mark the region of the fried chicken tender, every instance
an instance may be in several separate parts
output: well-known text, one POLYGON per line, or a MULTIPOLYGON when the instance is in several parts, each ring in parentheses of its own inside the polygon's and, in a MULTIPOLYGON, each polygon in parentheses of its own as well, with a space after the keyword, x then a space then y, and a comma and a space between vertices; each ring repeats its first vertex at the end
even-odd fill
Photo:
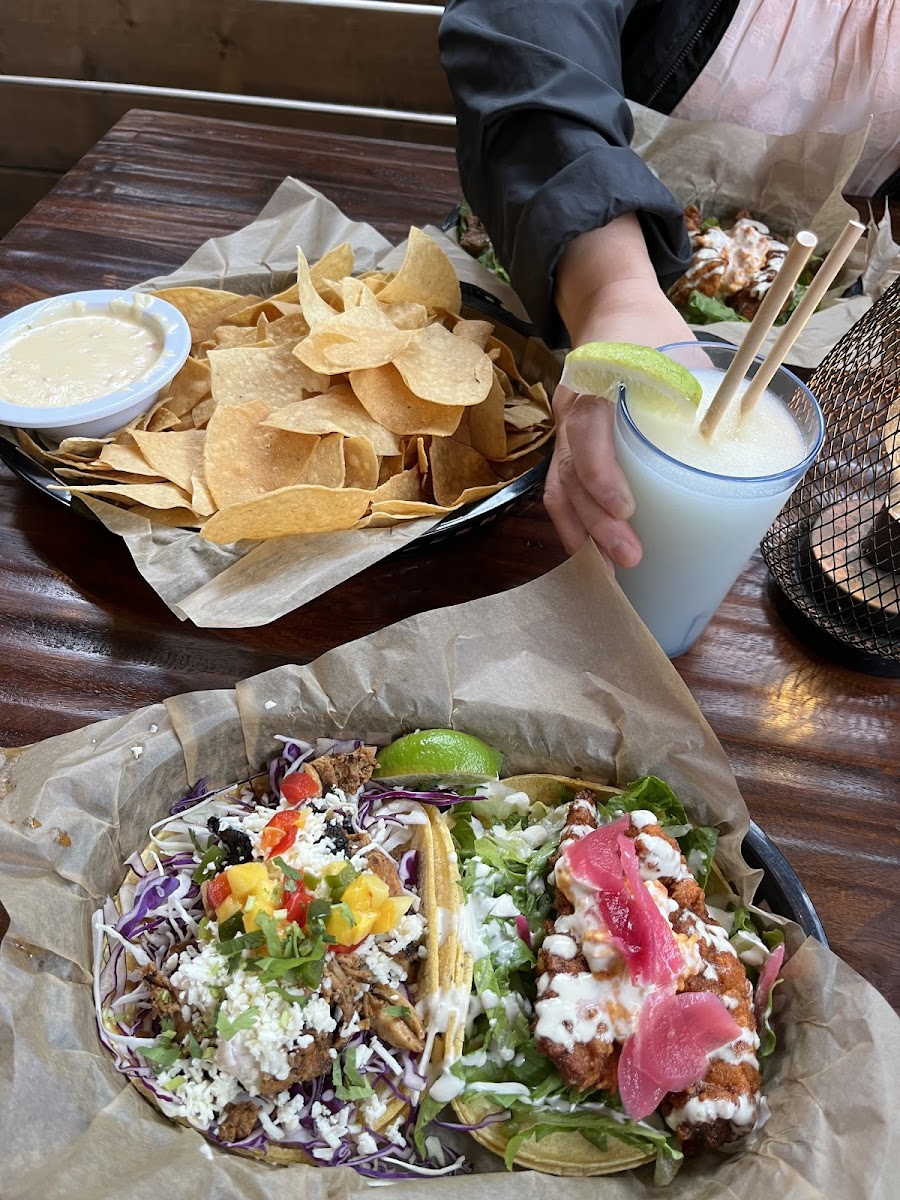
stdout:
POLYGON ((666 861, 677 859, 680 869, 675 875, 659 877, 671 900, 679 906, 670 916, 673 931, 695 940, 702 964, 701 969, 684 979, 679 989, 688 992, 712 992, 721 998, 744 1033, 737 1042, 714 1055, 704 1078, 682 1093, 671 1093, 662 1100, 663 1115, 689 1151, 705 1146, 715 1148, 747 1133, 757 1117, 761 1080, 756 1052, 759 1045, 750 984, 744 967, 733 950, 722 927, 709 915, 703 890, 691 875, 678 845, 659 825, 646 825, 639 829, 632 825, 627 832, 635 841, 636 852, 642 864, 660 861, 654 853, 654 839, 660 839, 673 853, 666 861))
MULTIPOLYGON (((608 1038, 597 1037, 589 1042, 577 1042, 571 1049, 542 1035, 536 1038, 536 1047, 553 1062, 562 1077, 569 1086, 585 1092, 597 1089, 615 1091, 619 1051, 613 1040, 612 1033, 607 1028, 608 1038)), ((554 999, 558 994, 553 982, 561 975, 574 976, 591 972, 587 962, 580 952, 568 959, 548 951, 545 943, 539 952, 537 962, 540 996, 536 1006, 539 1014, 542 1002, 554 999), (545 975, 547 979, 546 986, 540 988, 545 975)), ((568 844, 598 827, 596 803, 590 791, 585 790, 576 795, 569 807, 554 865, 568 844)), ((561 888, 556 887, 554 904, 558 920, 573 913, 573 906, 561 888)), ((555 923, 547 921, 547 935, 556 932, 555 923)), ((572 1029, 572 1022, 564 1022, 567 1028, 572 1029)))

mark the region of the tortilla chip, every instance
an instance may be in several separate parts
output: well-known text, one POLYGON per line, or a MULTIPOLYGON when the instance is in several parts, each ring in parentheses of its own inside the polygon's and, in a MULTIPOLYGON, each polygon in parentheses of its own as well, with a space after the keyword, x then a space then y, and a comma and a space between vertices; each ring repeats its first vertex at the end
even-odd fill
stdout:
POLYGON ((433 239, 419 229, 412 227, 410 231, 403 263, 392 280, 379 290, 378 297, 381 302, 392 304, 410 302, 422 304, 431 309, 442 308, 458 315, 461 305, 461 291, 455 268, 449 258, 433 239))
POLYGON ((342 280, 346 277, 352 275, 354 263, 354 253, 349 243, 345 242, 328 251, 310 269, 310 277, 314 286, 318 289, 328 281, 335 280, 342 280))
POLYGON ((510 404, 505 407, 504 416, 505 425, 515 431, 527 431, 535 428, 549 419, 547 413, 542 407, 530 400, 523 400, 519 403, 510 404))
POLYGON ((494 326, 489 321, 463 319, 459 318, 452 327, 452 334, 474 343, 484 350, 494 331, 494 326))
POLYGON ((425 501, 410 501, 399 499, 373 502, 372 507, 372 516, 387 516, 399 519, 412 519, 424 516, 438 516, 447 515, 453 508, 425 501))
POLYGON ((153 432, 160 432, 173 429, 178 424, 180 419, 179 415, 170 410, 165 403, 160 403, 145 416, 146 420, 135 424, 135 428, 143 428, 153 432))
POLYGON ((246 539, 260 540, 276 537, 350 529, 368 508, 371 492, 347 488, 334 489, 304 484, 280 489, 219 511, 207 521, 202 531, 203 539, 220 544, 229 544, 246 539))
POLYGON ((315 437, 265 427, 261 423, 273 410, 265 401, 256 400, 243 404, 218 405, 206 430, 203 463, 208 490, 219 508, 242 503, 258 496, 299 482, 319 440, 315 437))
POLYGON ((527 455, 546 443, 553 435, 555 429, 551 427, 546 429, 537 429, 507 434, 507 452, 503 459, 496 461, 510 462, 527 455))
POLYGON ((129 509, 129 514, 143 517, 152 523, 174 528, 198 528, 203 524, 203 520, 192 508, 184 507, 165 509, 153 509, 137 503, 129 509))
POLYGON ((439 404, 468 406, 479 403, 487 397, 493 382, 493 367, 490 359, 477 345, 463 338, 454 336, 441 325, 431 325, 414 333, 408 345, 394 357, 393 363, 411 392, 423 399, 439 404))
POLYGON ((423 499, 421 484, 422 476, 417 462, 415 466, 393 475, 377 486, 373 492, 373 504, 383 501, 400 500, 420 503, 423 499))
POLYGON ((194 407, 190 413, 193 424, 196 429, 205 429, 216 407, 216 401, 210 397, 203 400, 194 407))
POLYGON ((139 476, 147 476, 160 477, 160 472, 151 465, 137 446, 131 443, 129 434, 129 441, 121 443, 112 443, 102 447, 96 464, 102 465, 116 472, 121 472, 139 476))
POLYGON ((210 515, 216 511, 217 506, 208 486, 204 465, 202 458, 194 470, 191 481, 191 507, 198 516, 205 517, 210 515))
POLYGON ((168 432, 156 433, 135 430, 131 435, 146 460, 158 475, 170 480, 190 494, 192 475, 201 458, 206 434, 193 428, 184 432, 168 432))
MULTIPOLYGON (((303 484, 339 489, 344 486, 346 470, 344 455, 344 438, 342 434, 335 433, 314 439, 316 443, 303 471, 296 481, 303 484)), ((305 438, 311 435, 289 434, 287 436, 298 438, 305 438)))
POLYGON ((275 345, 288 345, 292 349, 297 343, 309 334, 309 326, 301 312, 284 316, 276 320, 269 322, 267 328, 267 338, 275 345))
POLYGON ((435 501, 440 505, 451 507, 459 504, 464 493, 473 489, 485 487, 493 489, 502 484, 483 456, 473 449, 448 438, 436 438, 432 440, 430 457, 435 501))
POLYGON ((362 436, 368 439, 378 455, 396 455, 399 450, 399 439, 369 415, 348 384, 341 384, 331 388, 323 394, 277 410, 265 423, 269 426, 296 432, 321 435, 336 432, 349 436, 362 436))
POLYGON ((245 297, 231 292, 199 287, 175 287, 150 293, 168 302, 178 309, 185 318, 191 331, 192 341, 196 344, 208 340, 216 328, 225 322, 226 317, 246 307, 249 303, 257 301, 259 297, 245 297))
POLYGON ((203 344, 208 349, 227 349, 242 346, 259 346, 274 345, 273 341, 261 333, 258 325, 243 327, 235 325, 222 325, 215 330, 211 341, 203 344))
POLYGON ((298 270, 297 279, 298 297, 302 312, 312 332, 319 326, 331 322, 338 314, 320 295, 310 271, 309 265, 302 249, 298 247, 298 270))
POLYGON ((379 458, 368 438, 363 436, 354 436, 343 439, 343 453, 345 468, 344 486, 371 491, 377 487, 379 472, 379 458))
POLYGON ((71 493, 96 495, 110 499, 125 500, 132 500, 148 508, 159 509, 189 507, 189 497, 183 490, 169 482, 113 485, 100 484, 70 487, 71 493))
POLYGON ((350 381, 353 391, 371 417, 381 425, 397 434, 433 434, 439 436, 448 436, 454 432, 462 418, 463 410, 461 406, 438 405, 422 399, 408 388, 396 368, 390 364, 379 367, 350 372, 350 381))
POLYGON ((330 380, 326 377, 312 373, 293 355, 288 347, 280 345, 269 348, 250 347, 211 351, 209 357, 212 382, 212 395, 218 405, 240 404, 262 399, 274 409, 301 400, 305 395, 318 393, 326 389, 330 380))
POLYGON ((423 305, 412 302, 404 302, 393 304, 383 304, 382 308, 390 321, 399 329, 413 330, 425 327, 428 323, 428 311, 423 305))
MULTIPOLYGON (((294 348, 294 355, 312 371, 330 375, 382 366, 390 363, 408 346, 413 336, 412 331, 398 330, 388 322, 389 329, 358 325, 355 329, 346 325, 337 326, 337 313, 333 325, 316 328, 294 348)), ((347 314, 339 314, 345 318, 367 310, 356 309, 347 314)))
POLYGON ((163 397, 164 406, 180 417, 190 411, 211 392, 210 368, 207 362, 189 357, 169 385, 163 397))
POLYGON ((486 459, 503 458, 507 452, 507 437, 504 416, 505 396, 498 380, 494 377, 490 391, 483 403, 467 408, 469 440, 470 445, 486 459))

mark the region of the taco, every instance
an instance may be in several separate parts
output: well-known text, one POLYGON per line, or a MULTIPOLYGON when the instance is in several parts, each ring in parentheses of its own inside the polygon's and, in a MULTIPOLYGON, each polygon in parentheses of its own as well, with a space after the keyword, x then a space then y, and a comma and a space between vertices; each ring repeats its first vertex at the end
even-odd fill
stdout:
POLYGON ((617 1172, 655 1159, 657 1181, 670 1179, 686 1153, 730 1143, 748 1134, 766 1112, 759 1065, 775 1044, 769 1021, 772 987, 784 954, 780 930, 759 933, 713 861, 717 831, 692 825, 669 786, 649 776, 624 789, 550 775, 524 775, 479 787, 477 796, 461 796, 446 809, 464 901, 460 914, 456 980, 471 985, 466 1026, 448 1046, 442 1070, 419 1109, 420 1130, 451 1101, 461 1128, 512 1165, 563 1175, 582 1176, 617 1172))
POLYGON ((204 780, 151 828, 147 849, 128 858, 125 882, 94 916, 94 993, 101 1039, 114 1055, 117 1067, 167 1116, 199 1131, 218 1146, 276 1164, 348 1165, 371 1177, 449 1173, 464 1164, 430 1136, 418 1152, 412 1136, 428 1068, 440 1070, 445 1034, 456 1018, 441 998, 439 905, 452 925, 459 907, 459 891, 436 879, 435 854, 449 854, 449 836, 437 809, 392 794, 370 781, 376 752, 359 742, 309 744, 287 737, 266 774, 207 794, 204 780))

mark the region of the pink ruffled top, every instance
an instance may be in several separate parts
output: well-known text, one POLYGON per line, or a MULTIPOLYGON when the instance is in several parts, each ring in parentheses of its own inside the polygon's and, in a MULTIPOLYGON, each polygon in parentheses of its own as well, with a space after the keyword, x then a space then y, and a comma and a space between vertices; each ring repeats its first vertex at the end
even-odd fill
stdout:
POLYGON ((847 134, 871 124, 863 154, 845 189, 848 194, 870 195, 900 167, 900 0, 741 0, 737 13, 704 70, 672 114, 684 119, 724 121, 775 134, 788 134, 804 130, 847 134))

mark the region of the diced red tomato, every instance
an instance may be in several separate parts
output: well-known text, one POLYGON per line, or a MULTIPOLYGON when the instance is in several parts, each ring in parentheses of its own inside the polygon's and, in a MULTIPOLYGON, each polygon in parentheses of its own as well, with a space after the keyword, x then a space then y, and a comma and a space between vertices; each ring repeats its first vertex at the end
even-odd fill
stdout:
POLYGON ((295 810, 281 810, 275 814, 262 831, 260 845, 266 858, 270 858, 280 855, 292 845, 296 839, 298 829, 304 825, 306 814, 295 810))
POLYGON ((318 794, 319 790, 319 785, 311 775, 301 769, 285 777, 281 785, 281 794, 286 803, 293 806, 298 805, 318 794))
POLYGON ((207 883, 207 890, 206 894, 208 905, 212 910, 216 910, 231 894, 231 887, 226 872, 222 872, 207 883))
POLYGON ((347 954, 355 952, 362 943, 362 941, 352 945, 344 945, 337 943, 328 945, 327 949, 337 954, 347 954))
POLYGON ((287 911, 287 922, 296 922, 301 928, 305 925, 308 907, 315 897, 301 884, 297 884, 296 890, 292 892, 286 892, 283 906, 287 911))

